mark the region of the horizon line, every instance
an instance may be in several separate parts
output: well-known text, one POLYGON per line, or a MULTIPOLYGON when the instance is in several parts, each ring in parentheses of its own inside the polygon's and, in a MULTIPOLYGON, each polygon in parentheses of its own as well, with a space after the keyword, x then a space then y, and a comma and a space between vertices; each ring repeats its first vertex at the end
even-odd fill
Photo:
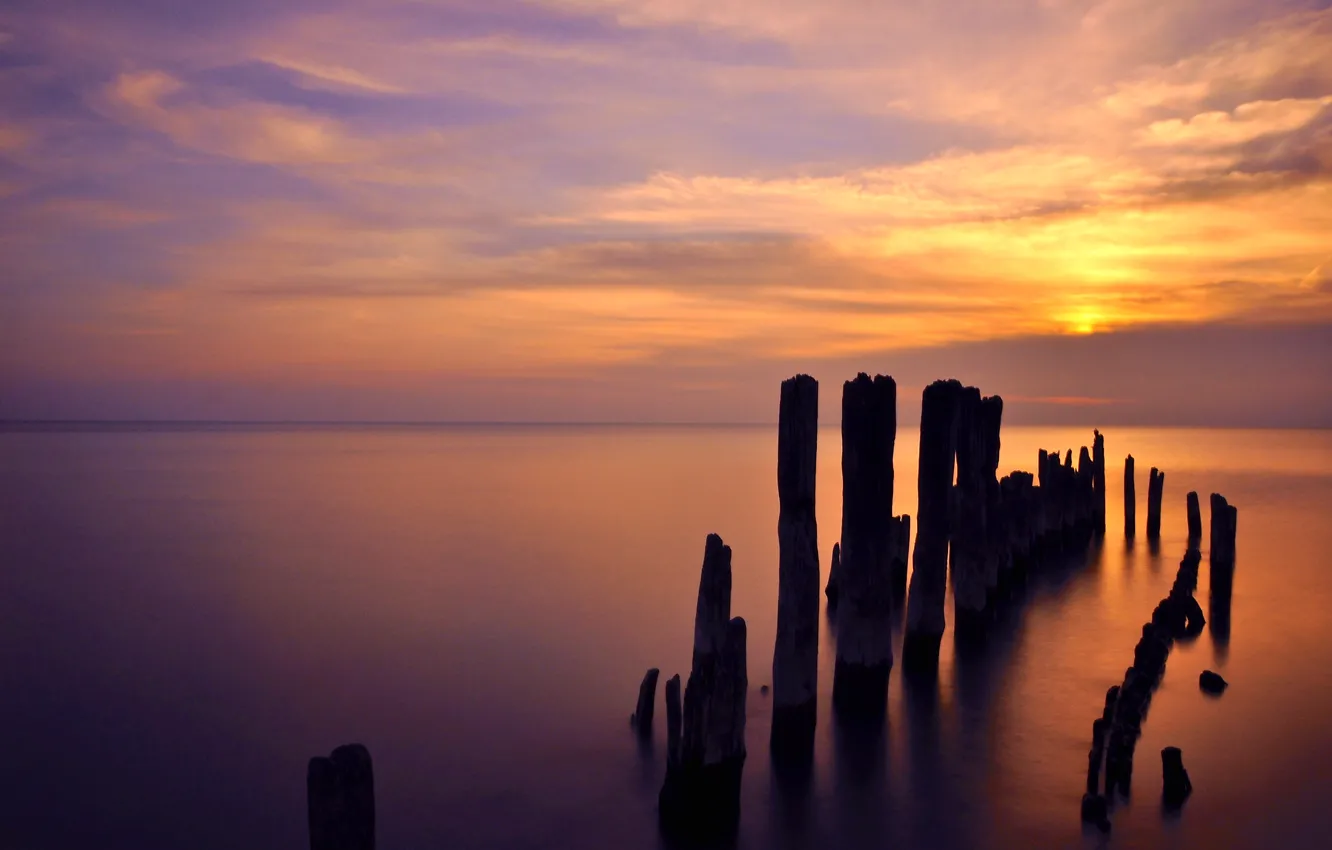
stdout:
MULTIPOLYGON (((778 420, 761 421, 594 420, 377 420, 343 419, 100 419, 86 418, 36 419, 0 419, 0 431, 25 427, 46 427, 109 426, 117 427, 150 426, 160 427, 247 426, 466 427, 676 427, 687 428, 726 427, 742 428, 777 427, 778 420)), ((1332 425, 1223 425, 1090 422, 1064 423, 1013 422, 1008 427, 1039 427, 1062 428, 1090 427, 1234 430, 1332 430, 1332 425)), ((841 426, 838 419, 819 422, 819 427, 841 426)))

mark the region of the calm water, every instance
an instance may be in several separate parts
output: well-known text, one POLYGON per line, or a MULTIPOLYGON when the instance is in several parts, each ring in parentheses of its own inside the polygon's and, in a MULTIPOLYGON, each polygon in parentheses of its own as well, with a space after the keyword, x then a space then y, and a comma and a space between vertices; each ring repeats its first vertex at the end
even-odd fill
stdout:
MULTIPOLYGON (((703 537, 715 530, 734 548, 734 612, 749 620, 749 721, 741 847, 1076 847, 1106 844, 1078 821, 1091 727, 1108 686, 1121 680, 1143 621, 1170 585, 1185 544, 1185 491, 1221 492, 1241 509, 1231 637, 1223 646, 1210 633, 1174 650, 1139 743, 1134 801, 1114 814, 1114 847, 1322 847, 1325 797, 1332 786, 1332 432, 1107 429, 1109 536, 1082 567, 1037 583, 1000 625, 984 658, 954 660, 948 635, 937 687, 920 689, 893 672, 886 724, 868 733, 837 728, 829 708, 833 632, 820 636, 822 690, 816 764, 806 787, 776 781, 766 756, 771 704, 757 692, 770 678, 777 591, 776 428, 500 428, 132 431, 0 433, 0 849, 166 850, 305 847, 305 760, 349 740, 367 743, 374 757, 381 848, 656 847, 655 806, 664 766, 663 722, 652 749, 640 750, 626 724, 644 668, 687 673, 703 537), (1149 466, 1167 469, 1161 552, 1124 547, 1121 459, 1136 455, 1142 523, 1149 466), (1177 820, 1161 815, 1159 750, 1180 745, 1196 791, 1177 820), (1199 694, 1197 674, 1217 668, 1233 685, 1219 701, 1199 694)), ((839 432, 829 427, 820 434, 818 511, 824 569, 840 524, 839 432)), ((1033 467, 1038 448, 1089 444, 1089 429, 1005 428, 1001 471, 1033 467)), ((897 446, 897 509, 914 514, 916 440, 907 427, 897 446)), ((1207 608, 1207 564, 1197 594, 1207 608)))

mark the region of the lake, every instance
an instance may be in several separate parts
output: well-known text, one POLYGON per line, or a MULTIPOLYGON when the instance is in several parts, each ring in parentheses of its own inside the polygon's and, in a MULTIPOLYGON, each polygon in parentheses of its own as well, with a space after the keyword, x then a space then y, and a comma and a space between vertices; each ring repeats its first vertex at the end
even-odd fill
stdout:
MULTIPOLYGON (((806 783, 779 780, 769 765, 770 684, 777 597, 776 427, 628 426, 7 426, 0 439, 0 849, 229 850, 306 847, 305 762, 345 742, 364 742, 373 756, 381 849, 658 847, 655 805, 665 768, 663 721, 651 746, 640 747, 627 724, 646 667, 687 678, 704 535, 717 531, 733 549, 733 613, 748 620, 749 702, 739 847, 1322 847, 1324 801, 1332 782, 1332 432, 1107 428, 1108 535, 1079 562, 1034 578, 1024 597, 1006 607, 983 653, 954 658, 950 624, 934 686, 906 683, 895 668, 882 728, 840 729, 830 707, 835 632, 827 621, 820 637, 820 698, 815 763, 806 783), (1142 624, 1169 588, 1186 545, 1185 492, 1218 492, 1240 509, 1230 635, 1176 644, 1138 743, 1132 802, 1115 810, 1111 837, 1084 831, 1078 818, 1093 720, 1131 662, 1142 624), (1195 791, 1178 817, 1162 814, 1160 748, 1181 746, 1195 791), (1153 552, 1144 535, 1148 467, 1166 470, 1161 547, 1153 552), (1122 539, 1122 462, 1136 456, 1139 530, 1135 546, 1122 539), (1198 691, 1201 670, 1219 670, 1232 684, 1219 700, 1198 691)), ((820 430, 817 507, 824 578, 840 526, 840 436, 835 425, 820 430)), ((1088 428, 1005 427, 1000 472, 1035 468, 1038 449, 1091 445, 1088 428)), ((915 513, 917 426, 903 422, 897 443, 895 512, 915 513)), ((1205 556, 1196 597, 1208 611, 1209 572, 1205 556)))

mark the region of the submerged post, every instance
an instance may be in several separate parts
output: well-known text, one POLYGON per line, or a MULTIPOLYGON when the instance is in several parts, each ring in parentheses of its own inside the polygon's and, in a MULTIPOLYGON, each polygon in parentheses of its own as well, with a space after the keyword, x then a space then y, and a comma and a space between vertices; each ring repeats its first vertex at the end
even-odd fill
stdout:
POLYGON ((893 454, 896 426, 896 385, 891 377, 860 374, 842 387, 842 430, 843 518, 840 557, 841 577, 838 590, 836 666, 834 672, 834 705, 872 709, 886 699, 887 677, 893 661, 891 633, 892 586, 890 565, 893 476, 893 454))
POLYGON ((932 382, 923 392, 919 451, 917 529, 907 611, 907 622, 903 648, 904 664, 909 668, 933 669, 937 666, 940 643, 945 629, 944 601, 946 588, 950 519, 949 504, 953 478, 958 398, 964 389, 958 380, 932 382))
POLYGON ((329 757, 314 757, 308 763, 307 780, 308 824, 311 850, 375 850, 375 813, 372 764, 368 749, 361 744, 349 744, 336 748, 329 757))
POLYGON ((1152 466, 1149 475, 1149 485, 1147 523, 1146 533, 1149 541, 1159 540, 1160 535, 1161 507, 1165 473, 1152 466))
POLYGON ((1199 498, 1196 491, 1189 491, 1186 497, 1188 532, 1188 539, 1191 546, 1196 546, 1201 539, 1202 533, 1202 525, 1199 498))
POLYGON ((773 662, 774 709, 771 738, 774 750, 812 751, 816 714, 818 643, 819 575, 815 497, 818 408, 818 381, 807 375, 799 375, 782 382, 779 415, 778 461, 779 519, 779 590, 776 639, 773 662))
POLYGON ((1128 455, 1125 460, 1124 483, 1124 511, 1125 533, 1126 539, 1132 540, 1136 533, 1136 504, 1134 466, 1134 459, 1132 455, 1128 455))

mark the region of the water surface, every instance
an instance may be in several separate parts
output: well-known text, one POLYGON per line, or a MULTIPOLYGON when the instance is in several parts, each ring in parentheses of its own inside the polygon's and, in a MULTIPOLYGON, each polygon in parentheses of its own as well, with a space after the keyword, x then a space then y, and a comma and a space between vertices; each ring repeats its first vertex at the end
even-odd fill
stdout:
MULTIPOLYGON (((833 627, 821 634, 821 697, 816 762, 806 783, 774 777, 766 754, 771 705, 757 690, 770 679, 777 587, 776 428, 561 427, 327 428, 91 428, 0 432, 0 848, 161 850, 305 847, 305 760, 348 740, 367 743, 374 757, 381 848, 656 847, 655 800, 664 770, 662 722, 652 747, 638 747, 626 723, 645 667, 687 674, 703 537, 718 531, 734 549, 733 612, 749 621, 749 717, 740 847, 1102 847, 1077 821, 1091 728, 1108 686, 1121 680, 1143 621, 1169 587, 1185 545, 1185 492, 1222 492, 1241 510, 1231 632, 1175 647, 1140 740, 1132 803, 1115 811, 1112 845, 1141 848, 1320 846, 1323 799, 1332 783, 1332 594, 1332 432, 1107 429, 1109 535, 1084 561, 1034 582, 1024 602, 1008 608, 983 656, 955 660, 948 634, 936 687, 911 686, 894 670, 885 724, 871 731, 839 728, 830 711, 833 627), (1142 523, 1149 466, 1167 470, 1160 550, 1122 540, 1122 457, 1136 455, 1142 523), (1159 748, 1180 745, 1196 791, 1178 819, 1161 815, 1159 748), (1233 682, 1219 701, 1198 693, 1197 674, 1211 667, 1233 682)), ((820 431, 818 513, 824 570, 840 525, 839 435, 835 427, 820 431)), ((1090 444, 1091 429, 1004 428, 1001 471, 1034 468, 1037 450, 1090 444)), ((915 513, 915 433, 905 425, 897 449, 896 511, 915 513)), ((1206 563, 1197 596, 1209 607, 1206 563)))

